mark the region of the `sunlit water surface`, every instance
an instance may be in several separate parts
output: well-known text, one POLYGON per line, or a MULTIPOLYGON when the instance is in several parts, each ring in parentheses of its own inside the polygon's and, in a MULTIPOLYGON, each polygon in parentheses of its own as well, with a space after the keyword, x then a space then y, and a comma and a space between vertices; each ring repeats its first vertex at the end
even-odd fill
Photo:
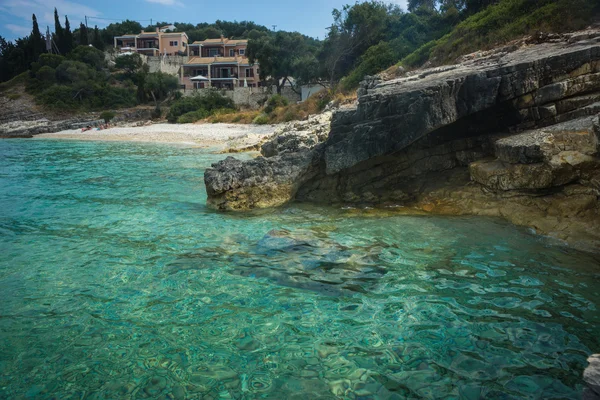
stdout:
POLYGON ((273 398, 277 399, 356 398, 368 399, 405 398, 580 398, 583 385, 581 377, 587 355, 600 351, 600 260, 556 245, 497 219, 406 216, 299 205, 248 215, 216 213, 206 209, 202 170, 221 157, 202 150, 164 145, 28 140, 0 141, 0 398, 114 399, 119 398, 273 398))

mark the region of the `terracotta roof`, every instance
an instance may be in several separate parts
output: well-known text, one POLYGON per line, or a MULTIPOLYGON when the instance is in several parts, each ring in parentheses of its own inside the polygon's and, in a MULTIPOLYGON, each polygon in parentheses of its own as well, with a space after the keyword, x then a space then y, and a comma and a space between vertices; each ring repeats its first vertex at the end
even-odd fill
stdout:
POLYGON ((228 63, 235 64, 248 63, 248 59, 245 57, 191 57, 186 65, 191 64, 189 65, 200 64, 204 65, 209 64, 219 64, 228 63))
POLYGON ((247 44, 248 40, 246 39, 231 39, 225 38, 223 39, 220 38, 216 39, 207 39, 203 41, 195 41, 191 44, 197 45, 202 44, 227 44, 231 45, 236 44, 247 44))

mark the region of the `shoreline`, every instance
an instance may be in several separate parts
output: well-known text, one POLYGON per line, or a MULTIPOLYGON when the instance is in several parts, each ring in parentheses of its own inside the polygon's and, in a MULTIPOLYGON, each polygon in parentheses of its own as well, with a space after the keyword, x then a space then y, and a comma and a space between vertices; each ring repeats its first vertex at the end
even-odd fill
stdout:
POLYGON ((48 139, 94 141, 102 141, 175 144, 202 148, 215 147, 221 150, 251 147, 258 144, 266 137, 270 136, 275 132, 276 126, 272 125, 263 125, 213 124, 172 124, 162 123, 152 125, 127 127, 119 126, 101 130, 91 130, 83 132, 79 129, 58 131, 60 132, 38 134, 32 137, 33 140, 48 139))

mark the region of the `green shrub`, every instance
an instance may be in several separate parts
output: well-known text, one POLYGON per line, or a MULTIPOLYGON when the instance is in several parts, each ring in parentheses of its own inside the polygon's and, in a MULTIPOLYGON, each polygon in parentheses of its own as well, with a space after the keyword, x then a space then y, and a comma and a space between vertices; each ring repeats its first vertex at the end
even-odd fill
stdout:
POLYGON ((96 79, 96 71, 83 62, 77 61, 66 60, 59 65, 56 69, 56 77, 58 82, 74 84, 96 79))
POLYGON ((267 115, 265 114, 261 114, 254 118, 254 119, 252 122, 253 124, 258 125, 265 125, 269 123, 269 119, 267 115))
POLYGON ((48 66, 55 69, 65 60, 65 57, 58 55, 49 53, 45 53, 40 55, 38 59, 38 63, 42 66, 48 66))
POLYGON ((278 94, 275 94, 268 99, 264 112, 268 114, 269 113, 273 112, 276 108, 280 107, 284 107, 288 105, 288 99, 278 94))
POLYGON ((437 40, 431 41, 418 49, 403 59, 401 64, 410 67, 418 67, 429 59, 436 65, 453 62, 460 56, 480 49, 485 50, 495 46, 537 31, 552 32, 561 32, 582 29, 592 22, 600 13, 600 3, 596 0, 502 0, 469 17, 457 25, 451 32, 437 40))
POLYGON ((66 110, 79 108, 81 104, 74 99, 73 89, 68 86, 62 85, 53 85, 40 93, 37 97, 38 102, 51 108, 59 110, 66 110))
POLYGON ((160 119, 162 116, 162 111, 160 107, 158 106, 152 111, 151 116, 151 118, 154 119, 160 119))
POLYGON ((103 119, 105 122, 106 123, 110 122, 115 116, 116 115, 114 112, 110 111, 103 111, 100 115, 100 119, 103 119))
POLYGON ((396 54, 390 43, 382 41, 378 44, 369 48, 361 57, 359 65, 351 72, 349 76, 343 79, 342 84, 342 89, 347 91, 356 89, 360 83, 366 75, 372 75, 380 72, 393 65, 398 59, 396 54))
POLYGON ((184 123, 192 123, 205 118, 208 116, 208 112, 204 110, 200 109, 202 110, 193 111, 186 113, 182 115, 177 118, 177 123, 183 124, 184 123))
POLYGON ((104 54, 103 52, 93 47, 80 45, 70 52, 68 56, 72 60, 82 62, 90 66, 95 69, 100 70, 106 66, 104 54))
POLYGON ((222 109, 235 109, 233 100, 228 97, 223 96, 216 91, 210 91, 205 94, 200 94, 190 97, 183 97, 173 102, 167 115, 167 120, 172 123, 177 122, 178 117, 190 112, 202 110, 206 112, 206 116, 203 118, 212 114, 217 110, 222 109))
POLYGON ((120 55, 115 58, 115 68, 122 70, 125 70, 127 74, 131 74, 138 70, 142 65, 142 60, 140 55, 136 53, 137 54, 132 54, 120 55))
POLYGON ((43 85, 47 87, 55 83, 56 81, 56 70, 53 68, 49 66, 45 65, 40 68, 37 72, 35 76, 42 84, 43 85))

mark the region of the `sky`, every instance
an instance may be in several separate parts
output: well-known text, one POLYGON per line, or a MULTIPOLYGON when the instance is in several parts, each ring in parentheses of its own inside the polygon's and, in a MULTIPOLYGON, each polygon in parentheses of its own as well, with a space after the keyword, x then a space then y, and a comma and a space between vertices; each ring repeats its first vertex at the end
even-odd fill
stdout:
MULTIPOLYGON (((216 20, 237 21, 248 20, 272 28, 276 24, 276 30, 296 31, 313 37, 324 38, 326 34, 326 29, 332 22, 331 12, 335 8, 340 8, 345 4, 353 4, 355 0, 260 0, 256 1, 240 0, 217 1, 169 0, 107 0, 97 1, 83 0, 79 1, 59 0, 0 0, 0 35, 10 41, 31 33, 31 21, 32 13, 36 14, 41 31, 45 32, 48 25, 52 32, 54 25, 53 11, 56 6, 64 27, 64 15, 68 16, 73 30, 88 16, 88 26, 97 25, 103 27, 110 23, 125 19, 138 20, 144 26, 150 25, 150 21, 181 22, 197 23, 202 22, 212 22, 216 20)), ((389 0, 406 10, 406 0, 389 0)))

